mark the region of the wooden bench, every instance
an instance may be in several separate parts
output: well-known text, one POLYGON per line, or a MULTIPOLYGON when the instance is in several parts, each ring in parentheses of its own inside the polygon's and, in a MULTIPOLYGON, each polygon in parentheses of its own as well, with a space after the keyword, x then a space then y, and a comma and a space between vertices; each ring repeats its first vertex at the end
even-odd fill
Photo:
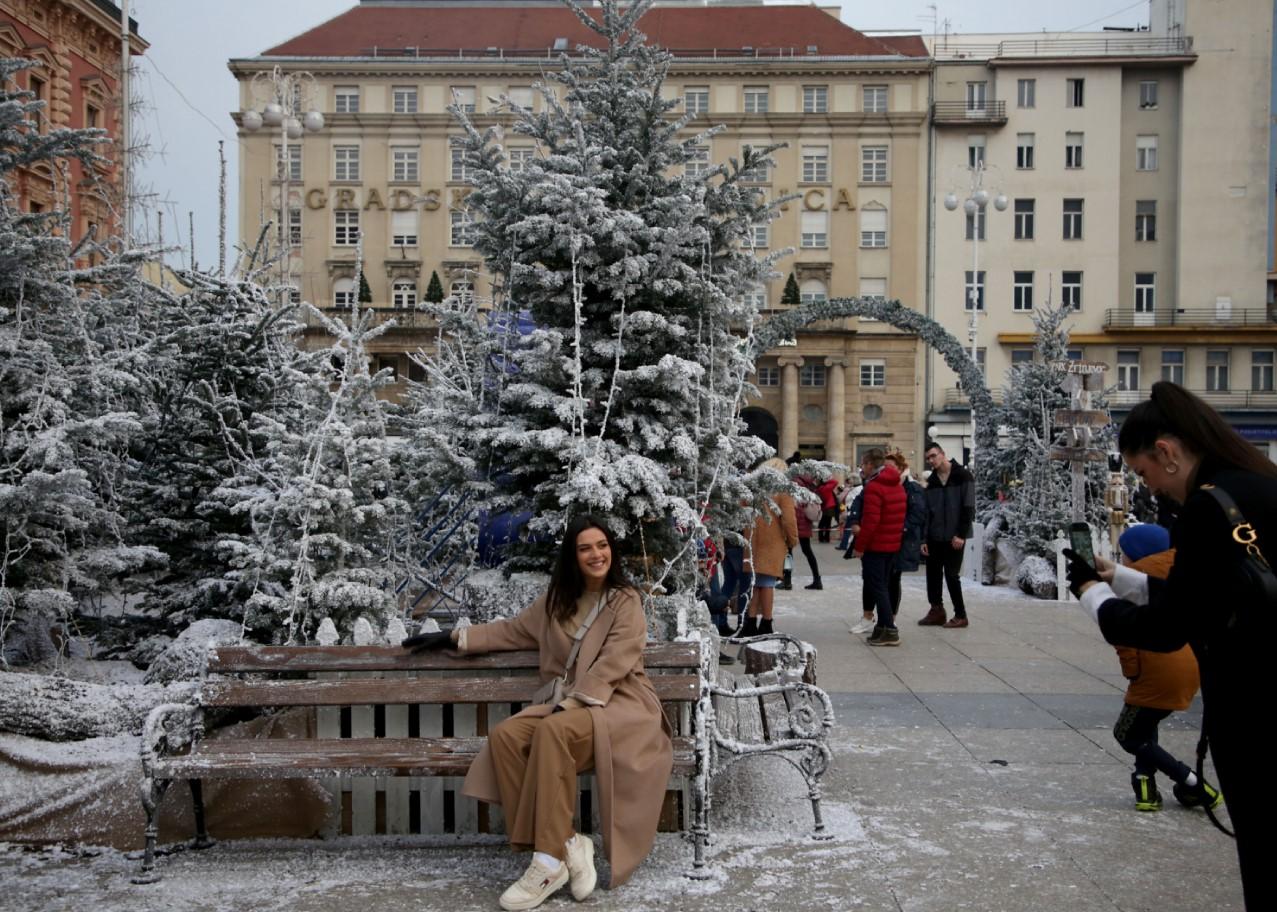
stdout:
MULTIPOLYGON (((196 833, 192 848, 212 845, 206 831, 202 791, 203 780, 304 778, 327 780, 340 795, 340 782, 356 776, 391 779, 464 776, 483 743, 489 726, 526 705, 539 684, 536 652, 508 652, 459 657, 439 652, 408 653, 397 647, 313 646, 287 647, 247 646, 210 648, 204 678, 193 703, 156 707, 146 722, 141 748, 143 771, 142 799, 147 815, 142 870, 134 882, 154 883, 158 811, 161 799, 173 781, 186 779, 192 792, 196 833), (415 707, 474 708, 474 734, 417 731, 416 737, 373 737, 369 727, 348 726, 349 737, 335 737, 337 726, 319 725, 320 737, 309 739, 203 738, 207 712, 313 707, 321 720, 341 712, 415 707)), ((691 834, 694 850, 693 876, 702 876, 709 837, 709 787, 715 772, 742 756, 774 751, 805 757, 795 764, 806 777, 820 834, 819 778, 828 764, 827 734, 833 718, 827 695, 810 685, 789 682, 723 689, 709 680, 707 662, 718 654, 696 642, 649 644, 644 653, 645 667, 675 731, 673 781, 689 783, 691 795, 691 834), (722 735, 714 726, 715 702, 729 698, 751 700, 768 720, 757 744, 743 744, 738 729, 722 735), (813 718, 800 707, 813 699, 825 707, 813 730, 801 720, 813 718), (731 756, 722 766, 715 760, 721 755, 731 756)), ((441 813, 439 804, 417 813, 441 813)))

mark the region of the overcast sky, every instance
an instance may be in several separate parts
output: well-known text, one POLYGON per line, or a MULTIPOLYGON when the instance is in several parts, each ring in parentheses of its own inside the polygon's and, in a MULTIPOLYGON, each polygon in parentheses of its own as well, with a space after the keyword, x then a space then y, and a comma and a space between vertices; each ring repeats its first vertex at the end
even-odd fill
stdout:
MULTIPOLYGON (((238 242, 236 198, 238 155, 234 125, 229 115, 236 103, 235 82, 225 65, 231 57, 251 57, 356 5, 354 0, 131 0, 131 13, 151 47, 139 67, 139 90, 146 107, 135 114, 134 130, 148 140, 151 158, 140 171, 139 182, 153 195, 146 221, 155 240, 156 210, 163 209, 165 242, 189 245, 188 212, 195 212, 196 258, 202 265, 214 267, 217 254, 218 177, 217 141, 224 138, 229 162, 229 244, 238 242)), ((1074 0, 1063 5, 1018 0, 890 0, 844 0, 842 20, 860 29, 917 29, 931 33, 934 21, 942 32, 946 19, 952 32, 1074 30, 1147 24, 1148 0, 1074 0)))

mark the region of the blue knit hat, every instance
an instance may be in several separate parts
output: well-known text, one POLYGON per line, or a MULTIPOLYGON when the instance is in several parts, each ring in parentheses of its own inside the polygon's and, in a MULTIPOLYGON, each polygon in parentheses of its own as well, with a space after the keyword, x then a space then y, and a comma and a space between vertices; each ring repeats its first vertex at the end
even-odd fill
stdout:
POLYGON ((1123 554, 1133 563, 1153 554, 1168 550, 1171 546, 1169 532, 1160 525, 1148 523, 1132 526, 1121 534, 1118 544, 1123 554))

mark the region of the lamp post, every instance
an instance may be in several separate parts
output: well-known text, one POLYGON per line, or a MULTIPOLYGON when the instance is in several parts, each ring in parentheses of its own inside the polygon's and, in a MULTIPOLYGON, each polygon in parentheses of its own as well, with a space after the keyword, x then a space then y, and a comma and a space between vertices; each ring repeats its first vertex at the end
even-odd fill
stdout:
POLYGON ((241 124, 246 131, 254 133, 265 128, 280 130, 280 190, 279 199, 281 304, 290 294, 291 269, 291 226, 289 215, 291 168, 289 140, 299 141, 306 132, 314 133, 324 129, 323 113, 315 109, 304 110, 304 98, 312 93, 317 82, 309 72, 286 72, 277 66, 268 72, 264 71, 253 74, 249 89, 254 102, 265 99, 260 111, 250 107, 241 114, 241 124))
MULTIPOLYGON (((972 281, 969 291, 969 307, 970 313, 968 331, 971 347, 971 360, 978 368, 978 337, 980 308, 979 247, 983 216, 991 199, 997 211, 1005 211, 1008 205, 1008 198, 1000 192, 993 198, 984 186, 985 170, 984 162, 980 158, 970 169, 970 184, 969 195, 961 203, 965 214, 972 219, 973 261, 972 281)), ((952 190, 945 195, 944 206, 949 211, 955 211, 959 205, 958 194, 952 190)), ((971 407, 972 438, 970 452, 972 464, 974 463, 976 444, 974 403, 971 407)))

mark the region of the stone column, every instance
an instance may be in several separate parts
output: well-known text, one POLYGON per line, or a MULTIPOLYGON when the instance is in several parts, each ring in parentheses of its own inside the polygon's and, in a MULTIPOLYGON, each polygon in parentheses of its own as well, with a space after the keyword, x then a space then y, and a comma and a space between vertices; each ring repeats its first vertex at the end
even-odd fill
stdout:
POLYGON ((781 369, 781 405, 779 447, 779 458, 786 459, 798 449, 799 395, 799 369, 804 363, 804 357, 800 355, 783 355, 778 358, 778 364, 781 369))
POLYGON ((846 463, 846 383, 845 370, 849 365, 848 359, 841 357, 827 357, 824 362, 827 369, 827 426, 826 459, 831 462, 846 463))

